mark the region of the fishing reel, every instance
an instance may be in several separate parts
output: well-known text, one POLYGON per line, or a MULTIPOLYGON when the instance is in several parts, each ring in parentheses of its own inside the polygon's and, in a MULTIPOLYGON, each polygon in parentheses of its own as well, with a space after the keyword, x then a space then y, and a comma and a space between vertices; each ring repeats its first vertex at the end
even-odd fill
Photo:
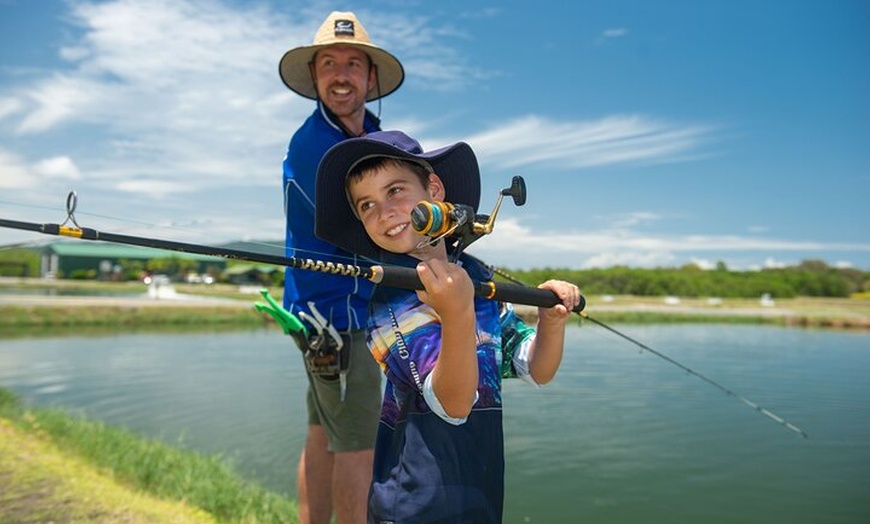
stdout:
POLYGON ((448 244, 449 260, 453 263, 470 244, 493 231, 495 220, 504 197, 511 196, 516 206, 524 206, 527 197, 526 186, 522 176, 515 174, 510 187, 501 190, 493 210, 490 215, 476 214, 471 206, 446 202, 436 202, 420 201, 411 212, 411 223, 414 231, 432 238, 421 243, 418 248, 427 244, 434 245, 443 238, 448 244))

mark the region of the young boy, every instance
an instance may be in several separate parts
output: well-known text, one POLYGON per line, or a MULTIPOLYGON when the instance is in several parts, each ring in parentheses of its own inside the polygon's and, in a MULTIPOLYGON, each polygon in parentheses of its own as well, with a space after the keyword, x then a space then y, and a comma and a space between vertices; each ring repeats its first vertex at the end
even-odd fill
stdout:
POLYGON ((464 204, 477 209, 480 195, 480 178, 476 156, 464 142, 424 154, 418 142, 394 130, 346 140, 327 151, 317 170, 316 234, 346 250, 386 264, 415 267, 425 289, 419 292, 376 286, 369 307, 367 344, 387 377, 374 460, 374 474, 369 496, 369 523, 450 522, 501 523, 504 480, 501 383, 503 365, 512 374, 538 385, 552 380, 561 360, 565 324, 571 309, 579 303, 579 288, 562 281, 549 281, 539 287, 552 290, 563 301, 559 306, 539 309, 537 333, 525 327, 507 306, 502 312, 497 302, 474 296, 472 280, 490 280, 492 272, 473 257, 461 255, 456 264, 449 262, 445 242, 432 243, 411 227, 410 212, 422 200, 464 204))

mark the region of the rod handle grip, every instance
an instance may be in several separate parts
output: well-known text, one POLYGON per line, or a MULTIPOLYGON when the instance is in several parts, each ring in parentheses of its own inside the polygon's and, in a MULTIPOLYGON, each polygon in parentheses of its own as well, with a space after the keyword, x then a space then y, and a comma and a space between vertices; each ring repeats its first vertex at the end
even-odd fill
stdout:
MULTIPOLYGON (((508 283, 498 283, 491 281, 478 281, 472 280, 476 295, 484 298, 519 304, 542 307, 552 307, 562 302, 551 290, 508 283)), ((424 288, 415 268, 372 266, 372 281, 377 284, 411 290, 423 290, 424 288)), ((572 311, 579 314, 585 309, 586 302, 585 297, 581 295, 579 304, 572 311)))

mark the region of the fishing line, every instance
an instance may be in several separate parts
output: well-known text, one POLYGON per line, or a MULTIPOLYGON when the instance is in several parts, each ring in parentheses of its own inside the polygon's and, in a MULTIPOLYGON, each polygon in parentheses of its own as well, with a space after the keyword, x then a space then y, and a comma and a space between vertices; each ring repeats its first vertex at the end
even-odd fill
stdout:
MULTIPOLYGON (((147 222, 121 217, 110 215, 101 214, 84 211, 77 211, 73 205, 72 213, 89 217, 98 218, 114 222, 125 224, 133 224, 153 228, 158 227, 164 229, 171 229, 183 232, 202 234, 202 232, 196 230, 177 227, 170 224, 160 224, 151 222, 147 222)), ((22 208, 28 208, 53 211, 54 212, 58 211, 57 207, 37 204, 25 204, 7 201, 0 199, 0 204, 4 204, 22 208)), ((69 216, 71 201, 69 195, 77 194, 75 191, 71 191, 67 198, 66 214, 69 216)), ((77 203, 77 195, 71 199, 77 203)))
MULTIPOLYGON (((319 272, 364 278, 378 284, 412 290, 424 289, 415 268, 373 265, 369 267, 319 260, 280 256, 248 251, 104 232, 89 228, 79 228, 75 218, 76 197, 72 191, 67 199, 67 220, 62 224, 24 222, 0 218, 0 226, 52 235, 64 236, 86 240, 98 240, 174 251, 195 253, 231 259, 244 260, 319 272), (65 226, 67 221, 71 221, 76 227, 65 226)), ((493 272, 514 283, 503 284, 492 281, 472 281, 476 295, 489 299, 541 307, 552 307, 562 302, 552 291, 529 286, 505 271, 492 267, 493 272)), ((668 356, 585 314, 585 298, 580 294, 580 303, 571 311, 691 374, 733 397, 791 431, 808 438, 808 434, 798 427, 767 409, 668 356)))
MULTIPOLYGON (((783 418, 703 374, 683 364, 661 352, 656 350, 645 344, 588 315, 584 310, 577 314, 582 318, 590 321, 618 336, 636 345, 642 349, 656 356, 715 387, 726 394, 739 400, 746 405, 779 424, 805 438, 810 438, 806 432, 783 418)), ((491 267, 494 273, 508 280, 520 285, 525 285, 523 282, 505 271, 495 267, 491 267)))

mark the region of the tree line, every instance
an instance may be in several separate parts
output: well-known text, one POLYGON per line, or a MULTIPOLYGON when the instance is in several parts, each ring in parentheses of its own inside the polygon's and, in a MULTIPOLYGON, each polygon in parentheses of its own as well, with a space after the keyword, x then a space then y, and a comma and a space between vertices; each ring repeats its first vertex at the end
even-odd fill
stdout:
POLYGON ((680 296, 685 297, 753 298, 767 294, 776 298, 791 298, 799 296, 820 297, 847 297, 854 293, 870 292, 870 272, 858 269, 832 267, 820 260, 806 260, 795 266, 748 271, 731 271, 721 261, 714 270, 705 270, 693 264, 672 268, 635 268, 623 266, 587 269, 549 268, 522 270, 506 270, 509 275, 527 284, 535 285, 550 279, 559 279, 575 283, 588 295, 680 296))
MULTIPOLYGON (((821 260, 811 259, 794 266, 748 271, 731 271, 722 261, 712 270, 705 270, 694 264, 668 268, 636 268, 624 266, 587 269, 553 268, 540 268, 524 270, 507 270, 508 274, 527 284, 536 285, 549 279, 559 279, 575 283, 588 295, 680 296, 685 297, 753 298, 767 294, 775 298, 790 298, 798 296, 823 297, 847 297, 854 293, 870 292, 870 272, 854 268, 833 267, 821 260)), ((0 249, 0 276, 39 276, 39 254, 28 248, 0 249)), ((142 270, 170 274, 182 272, 190 262, 169 256, 164 259, 154 259, 147 262, 127 261, 123 264, 125 279, 137 279, 142 270)), ((283 276, 283 272, 275 272, 276 281, 283 276)))

